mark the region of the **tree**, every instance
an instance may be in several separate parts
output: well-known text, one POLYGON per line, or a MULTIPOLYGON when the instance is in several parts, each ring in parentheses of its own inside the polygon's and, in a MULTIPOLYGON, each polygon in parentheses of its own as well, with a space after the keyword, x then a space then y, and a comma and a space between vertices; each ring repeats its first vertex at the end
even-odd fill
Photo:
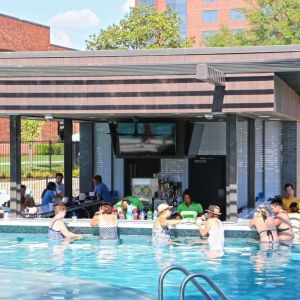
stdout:
POLYGON ((30 175, 32 173, 33 157, 33 143, 39 135, 41 131, 44 121, 34 120, 25 119, 21 119, 21 140, 28 143, 29 155, 29 160, 30 158, 29 165, 29 171, 30 175))
POLYGON ((238 33, 234 33, 224 26, 220 30, 217 34, 210 36, 206 41, 207 46, 218 46, 261 45, 279 45, 300 44, 300 0, 255 0, 255 2, 251 1, 251 7, 243 10, 250 25, 249 29, 238 33))
POLYGON ((176 12, 170 7, 163 12, 158 12, 154 6, 139 5, 139 6, 132 8, 128 14, 122 19, 118 25, 113 24, 106 29, 102 29, 99 33, 95 33, 91 35, 89 40, 86 41, 87 49, 92 50, 117 49, 140 49, 163 48, 174 48, 191 47, 194 41, 180 37, 180 25, 182 22, 176 12))

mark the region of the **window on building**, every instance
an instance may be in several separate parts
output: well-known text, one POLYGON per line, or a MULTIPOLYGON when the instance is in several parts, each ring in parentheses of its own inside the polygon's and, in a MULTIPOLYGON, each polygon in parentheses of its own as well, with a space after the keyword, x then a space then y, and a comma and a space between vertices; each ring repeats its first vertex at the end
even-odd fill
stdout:
POLYGON ((180 27, 181 35, 182 37, 186 37, 186 28, 187 10, 187 5, 186 0, 167 0, 166 4, 168 5, 166 6, 170 6, 175 10, 182 21, 182 23, 180 27))
POLYGON ((156 4, 155 3, 154 4, 155 0, 139 0, 139 4, 152 5, 156 4))
POLYGON ((231 20, 236 21, 244 21, 246 19, 244 11, 241 9, 232 9, 231 12, 231 20))
POLYGON ((205 3, 212 3, 216 2, 216 0, 201 0, 205 3))
POLYGON ((204 10, 202 13, 202 21, 205 23, 214 23, 216 22, 218 18, 218 14, 217 10, 204 10))

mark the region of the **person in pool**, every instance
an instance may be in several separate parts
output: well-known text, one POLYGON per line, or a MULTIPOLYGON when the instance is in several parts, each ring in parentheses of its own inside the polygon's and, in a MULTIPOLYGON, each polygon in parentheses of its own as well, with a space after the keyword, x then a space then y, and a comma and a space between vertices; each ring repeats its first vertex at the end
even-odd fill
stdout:
POLYGON ((92 220, 91 221, 91 226, 99 226, 99 239, 102 240, 119 240, 117 218, 113 213, 113 208, 111 203, 105 202, 100 203, 100 208, 98 212, 96 212, 92 220))
POLYGON ((152 241, 154 244, 163 245, 172 244, 173 242, 171 236, 171 232, 169 228, 169 226, 174 226, 180 223, 182 223, 182 220, 172 219, 173 220, 168 219, 171 215, 171 208, 173 207, 163 203, 159 205, 157 209, 158 217, 153 224, 152 235, 152 241))
POLYGON ((300 218, 299 207, 298 203, 294 202, 292 202, 289 208, 291 212, 289 213, 288 213, 291 223, 294 235, 294 243, 300 244, 300 218))
POLYGON ((64 239, 64 238, 72 240, 77 240, 82 238, 83 237, 79 234, 75 234, 69 231, 63 220, 65 216, 66 212, 66 206, 63 204, 59 204, 55 206, 55 215, 50 221, 48 229, 48 237, 51 239, 64 239))
POLYGON ((287 242, 291 242, 293 240, 294 236, 290 219, 287 212, 283 209, 282 205, 282 199, 278 196, 277 196, 271 199, 271 207, 275 215, 274 220, 277 230, 279 241, 287 242))
POLYGON ((222 223, 219 219, 219 217, 221 214, 220 209, 218 206, 214 205, 209 205, 208 209, 206 210, 207 214, 207 220, 205 224, 203 226, 202 222, 202 218, 198 218, 196 225, 198 226, 200 235, 202 237, 209 235, 208 237, 208 241, 209 249, 212 251, 218 251, 222 252, 224 247, 224 231, 222 223))
POLYGON ((269 214, 267 207, 264 205, 259 205, 257 209, 253 219, 250 221, 249 225, 251 228, 255 228, 256 230, 260 236, 260 242, 265 242, 269 243, 278 242, 279 238, 278 240, 277 229, 274 220, 269 214))

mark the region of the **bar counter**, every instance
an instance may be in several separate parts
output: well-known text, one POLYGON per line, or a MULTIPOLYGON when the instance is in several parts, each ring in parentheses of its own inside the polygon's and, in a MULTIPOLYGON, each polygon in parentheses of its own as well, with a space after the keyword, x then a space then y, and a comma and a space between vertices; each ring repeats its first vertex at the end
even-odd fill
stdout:
MULTIPOLYGON (((47 233, 48 223, 49 225, 49 219, 41 218, 43 219, 35 218, 37 219, 25 218, 16 218, 7 220, 5 219, 0 219, 0 233, 6 233, 12 232, 15 233, 47 233)), ((151 235, 153 223, 153 220, 135 220, 131 221, 123 220, 118 220, 118 225, 121 235, 151 235)), ((242 238, 257 238, 257 234, 256 231, 252 230, 248 227, 249 220, 243 219, 239 219, 237 223, 229 222, 223 222, 225 237, 242 238)), ((75 221, 71 219, 65 219, 65 221, 70 230, 77 233, 97 235, 98 233, 97 227, 91 227, 90 224, 91 219, 78 219, 75 221)), ((186 224, 180 224, 172 229, 175 236, 184 236, 188 237, 190 236, 194 237, 199 236, 198 228, 192 223, 188 223, 186 224)))

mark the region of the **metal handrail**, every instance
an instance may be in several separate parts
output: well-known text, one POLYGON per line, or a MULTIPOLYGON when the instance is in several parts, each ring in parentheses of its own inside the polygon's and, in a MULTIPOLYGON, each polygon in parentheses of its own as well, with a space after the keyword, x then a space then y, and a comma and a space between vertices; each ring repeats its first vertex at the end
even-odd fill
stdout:
MULTIPOLYGON (((163 300, 163 282, 165 277, 170 271, 174 270, 178 270, 184 273, 187 276, 184 278, 188 278, 186 277, 191 275, 190 274, 187 269, 181 266, 176 265, 172 265, 172 266, 165 268, 161 274, 160 274, 158 286, 158 300, 163 300)), ((209 295, 201 286, 195 279, 191 279, 192 282, 195 286, 208 300, 212 300, 213 298, 209 296, 209 295)))
POLYGON ((184 296, 185 288, 188 282, 191 281, 194 283, 194 279, 195 277, 199 277, 205 280, 213 289, 219 296, 222 300, 228 300, 228 299, 225 295, 218 287, 213 280, 212 280, 207 276, 201 273, 194 273, 186 276, 184 280, 182 282, 180 286, 180 300, 184 300, 184 296))

